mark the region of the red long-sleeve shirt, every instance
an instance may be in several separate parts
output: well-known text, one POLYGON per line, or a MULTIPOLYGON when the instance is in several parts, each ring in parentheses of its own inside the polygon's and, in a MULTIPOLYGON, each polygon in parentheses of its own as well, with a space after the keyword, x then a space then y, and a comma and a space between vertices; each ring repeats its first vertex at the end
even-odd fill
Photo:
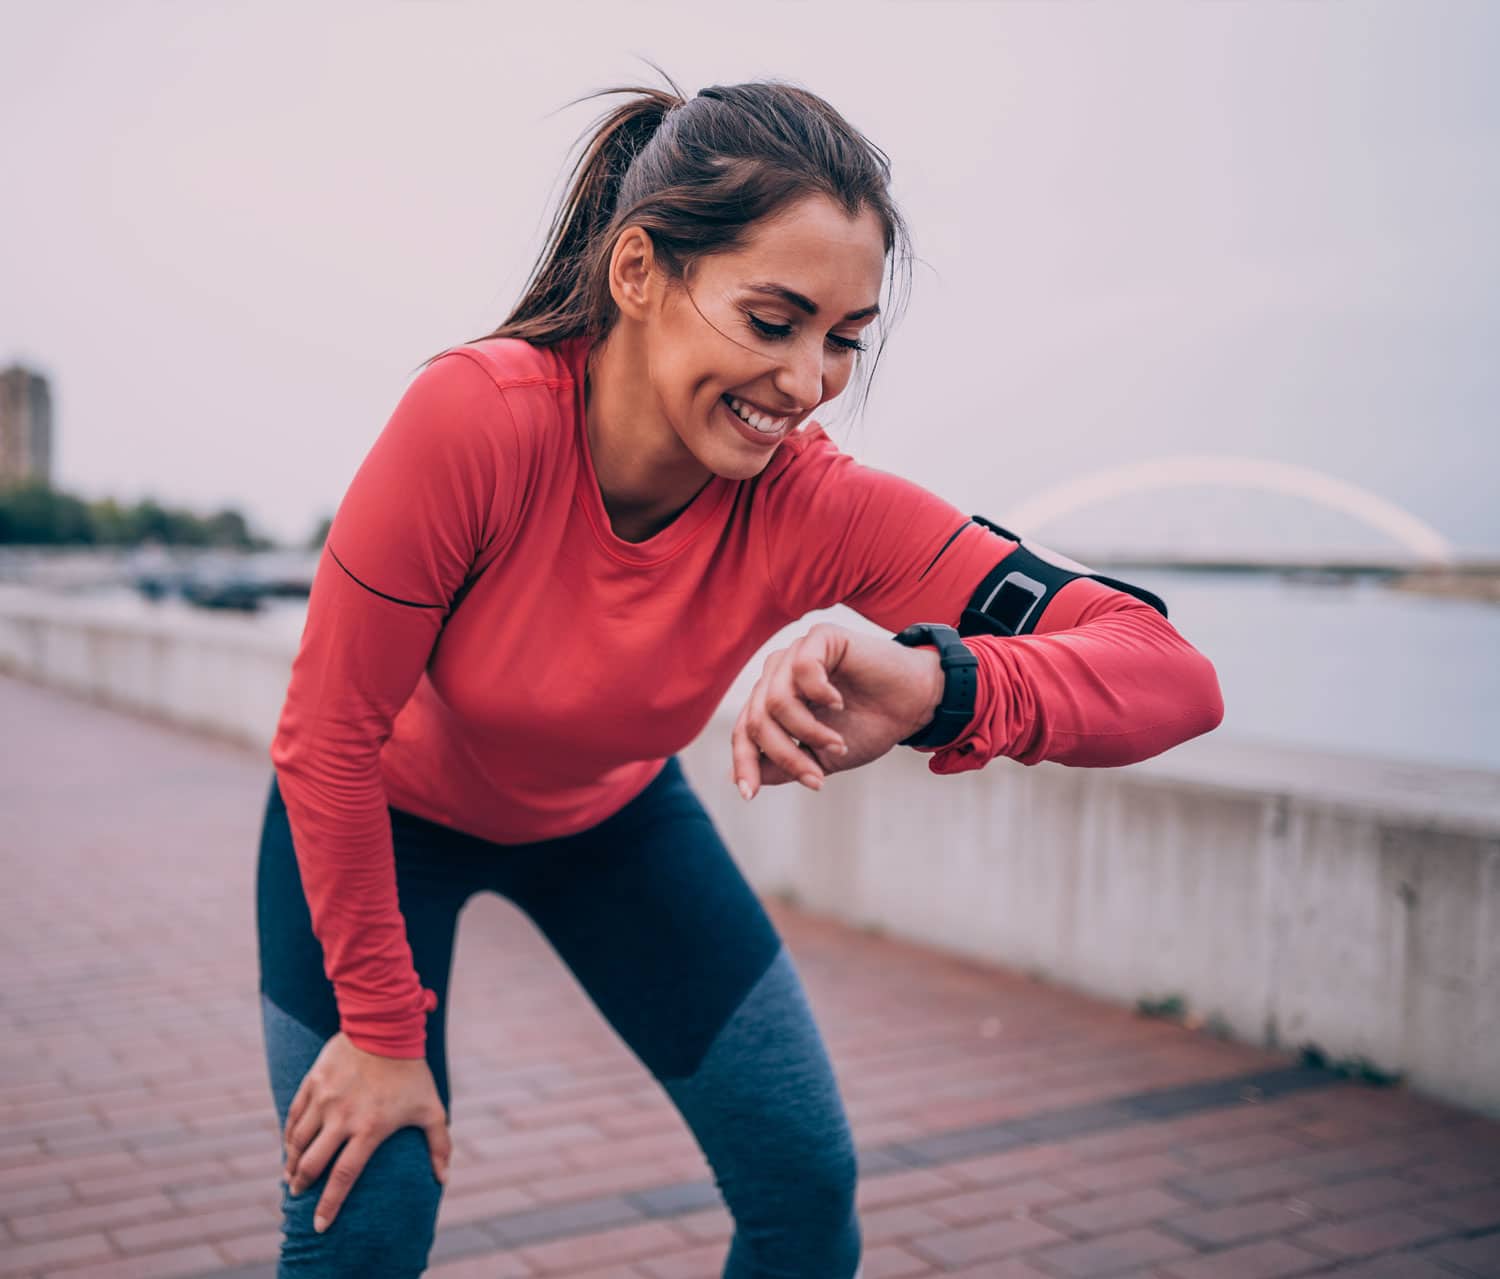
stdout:
MULTIPOLYGON (((313 922, 347 1035, 359 1048, 394 1057, 421 1057, 435 993, 419 984, 398 906, 387 803, 498 843, 532 842, 582 831, 619 809, 700 733, 745 662, 777 631, 811 611, 842 602, 893 632, 915 621, 956 622, 981 579, 1014 545, 915 483, 854 461, 813 421, 783 441, 761 474, 744 482, 715 476, 670 525, 639 544, 613 535, 592 466, 582 400, 585 339, 542 349, 515 339, 489 339, 449 349, 414 377, 355 475, 335 515, 314 577, 305 624, 271 751, 313 922)), ((1223 710, 1214 668, 1151 606, 1087 578, 1060 589, 1031 636, 968 638, 979 659, 977 712, 967 731, 929 760, 937 774, 977 768, 996 756, 1102 767, 1142 760, 1218 725, 1223 710)))

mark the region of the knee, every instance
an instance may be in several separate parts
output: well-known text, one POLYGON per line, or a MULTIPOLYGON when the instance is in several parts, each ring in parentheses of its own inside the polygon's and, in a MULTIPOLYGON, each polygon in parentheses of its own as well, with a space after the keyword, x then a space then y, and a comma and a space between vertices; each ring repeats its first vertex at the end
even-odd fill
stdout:
POLYGON ((852 1145, 838 1143, 831 1146, 826 1145, 808 1154, 800 1164, 792 1189, 797 1198, 808 1205, 808 1217, 831 1227, 839 1225, 854 1215, 857 1184, 857 1160, 852 1145))
MULTIPOLYGON (((857 1168, 853 1147, 837 1144, 785 1146, 771 1165, 761 1164, 754 1176, 741 1182, 731 1205, 737 1225, 736 1250, 744 1251, 743 1273, 748 1275, 771 1271, 820 1279, 855 1279, 861 1256, 861 1235, 856 1208, 857 1168)), ((738 1275, 742 1272, 731 1267, 726 1273, 738 1275)))
POLYGON ((432 1246, 441 1191, 432 1167, 426 1135, 416 1127, 398 1129, 373 1152, 328 1229, 320 1234, 313 1227, 314 1213, 327 1187, 332 1164, 317 1181, 295 1197, 283 1190, 284 1233, 280 1273, 318 1279, 415 1279, 424 1272, 432 1246))
POLYGON ((794 1227, 810 1255, 819 1258, 816 1274, 833 1279, 854 1279, 860 1258, 861 1242, 856 1206, 857 1162, 852 1146, 839 1146, 820 1152, 808 1160, 795 1189, 794 1227))

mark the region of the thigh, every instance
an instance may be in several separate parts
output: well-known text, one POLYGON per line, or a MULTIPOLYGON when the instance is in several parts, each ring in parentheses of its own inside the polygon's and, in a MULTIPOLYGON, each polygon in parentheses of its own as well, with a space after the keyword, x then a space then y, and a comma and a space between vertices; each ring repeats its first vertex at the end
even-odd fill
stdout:
POLYGON ((529 915, 612 1026, 659 1080, 692 1076, 717 1035, 782 949, 781 938, 673 758, 645 791, 618 813, 585 833, 540 846, 525 874, 495 886, 529 915))
POLYGON ((694 1132, 739 1227, 736 1250, 765 1256, 768 1274, 782 1253, 804 1257, 792 1274, 847 1275, 859 1250, 852 1203, 856 1164, 852 1138, 829 1058, 794 962, 674 759, 669 772, 615 818, 554 851, 546 869, 516 901, 532 917, 611 1025, 656 1077, 694 1132))
MULTIPOLYGON (((267 795, 258 856, 256 912, 260 995, 284 1016, 304 1026, 322 1042, 339 1030, 339 1016, 333 986, 325 974, 323 950, 313 930, 284 802, 273 774, 267 795)), ((449 1105, 446 1053, 447 998, 458 917, 463 905, 479 886, 479 862, 461 846, 463 836, 394 809, 391 816, 398 899, 415 968, 423 985, 437 992, 437 1006, 427 1017, 426 1057, 444 1106, 449 1105)))

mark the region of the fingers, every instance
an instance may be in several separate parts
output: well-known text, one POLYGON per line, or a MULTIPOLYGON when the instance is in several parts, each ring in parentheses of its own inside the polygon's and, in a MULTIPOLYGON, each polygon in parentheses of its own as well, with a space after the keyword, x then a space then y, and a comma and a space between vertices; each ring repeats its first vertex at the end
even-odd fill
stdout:
MULTIPOLYGON (((350 1138, 330 1173, 326 1187, 315 1212, 313 1228, 320 1233, 329 1227, 379 1142, 371 1138, 357 1135, 350 1138)), ((313 1148, 317 1150, 322 1138, 313 1148)))
POLYGON ((786 777, 795 779, 813 790, 821 790, 826 775, 820 763, 811 753, 811 748, 799 744, 768 711, 761 719, 759 728, 753 732, 753 737, 763 755, 786 777))
POLYGON ((737 719, 731 733, 732 777, 744 798, 748 801, 758 790, 762 782, 759 748, 749 737, 746 729, 748 701, 737 719))
POLYGON ((803 753, 790 735, 773 717, 768 707, 770 689, 775 680, 783 655, 778 653, 768 660, 765 674, 752 691, 745 710, 747 736, 756 749, 787 776, 795 778, 811 789, 821 789, 824 774, 817 762, 803 753))
POLYGON ((330 1038, 322 1055, 299 1087, 288 1112, 286 1129, 288 1186, 293 1197, 320 1181, 325 1182, 314 1215, 314 1228, 321 1233, 332 1223, 372 1154, 391 1133, 406 1126, 419 1127, 426 1136, 435 1177, 446 1186, 452 1151, 446 1107, 440 1101, 430 1069, 424 1062, 399 1062, 360 1052, 340 1033, 330 1038))
POLYGON ((330 1123, 319 1128, 306 1147, 293 1167, 289 1183, 292 1195, 299 1194, 318 1179, 347 1135, 339 1126, 330 1123))
POLYGON ((308 1087, 308 1078, 305 1074, 289 1107, 285 1129, 286 1133, 290 1133, 300 1117, 309 1100, 310 1091, 308 1087))
POLYGON ((447 1185, 452 1149, 452 1142, 445 1116, 440 1114, 436 1119, 424 1126, 435 1174, 440 1184, 447 1185))
POLYGON ((836 710, 843 710, 843 697, 829 679, 821 652, 806 646, 789 658, 783 667, 790 677, 768 693, 767 705, 782 726, 805 745, 842 753, 846 743, 840 733, 814 716, 807 703, 814 702, 836 710))
POLYGON ((819 746, 837 755, 847 750, 842 734, 816 718, 807 704, 810 700, 837 710, 843 707, 843 699, 829 678, 824 658, 825 645, 816 628, 789 649, 772 653, 732 732, 733 775, 748 800, 763 784, 793 778, 816 790, 821 788, 825 772, 812 752, 819 746), (774 766, 780 777, 763 776, 761 756, 774 766))
POLYGON ((310 1089, 304 1084, 288 1113, 288 1120, 284 1138, 286 1150, 285 1174, 289 1184, 297 1172, 299 1161, 322 1125, 317 1112, 311 1105, 310 1089))
MULTIPOLYGON (((321 1233, 331 1224, 383 1137, 376 1131, 349 1133, 330 1125, 321 1128, 300 1159, 290 1183, 291 1193, 297 1195, 316 1182, 330 1159, 338 1153, 315 1212, 314 1229, 321 1233)), ((452 1143, 445 1112, 439 1109, 436 1119, 422 1125, 428 1142, 436 1179, 445 1187, 448 1181, 452 1152, 452 1143)))

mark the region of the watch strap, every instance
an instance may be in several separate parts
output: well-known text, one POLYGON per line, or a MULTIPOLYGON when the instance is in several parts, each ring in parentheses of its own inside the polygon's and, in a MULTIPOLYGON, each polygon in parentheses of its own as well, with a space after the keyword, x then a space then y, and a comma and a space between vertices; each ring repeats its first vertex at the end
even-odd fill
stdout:
POLYGON ((917 623, 894 635, 893 639, 908 647, 932 644, 937 648, 945 679, 943 695, 931 721, 921 729, 901 741, 900 745, 928 748, 943 746, 957 738, 973 719, 977 696, 977 659, 953 627, 939 623, 917 623))

